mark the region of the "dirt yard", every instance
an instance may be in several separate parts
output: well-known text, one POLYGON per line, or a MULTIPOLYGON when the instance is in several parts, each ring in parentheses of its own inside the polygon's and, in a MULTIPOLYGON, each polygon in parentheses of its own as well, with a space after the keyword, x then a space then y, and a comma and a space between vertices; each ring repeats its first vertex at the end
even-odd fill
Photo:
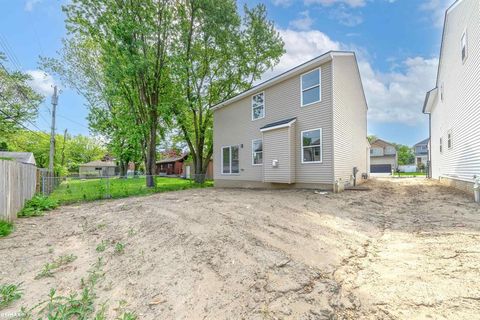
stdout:
POLYGON ((348 191, 341 194, 317 194, 312 191, 266 191, 207 189, 191 190, 63 207, 38 218, 18 220, 14 234, 0 241, 0 283, 23 283, 24 297, 2 313, 19 311, 21 306, 31 306, 46 298, 51 287, 62 293, 79 292, 82 278, 87 278, 98 257, 103 257, 102 275, 95 287, 98 305, 106 301, 108 319, 114 319, 122 308, 135 311, 140 319, 475 319, 480 315, 480 207, 463 194, 423 179, 371 180, 367 185, 372 191, 348 191), (45 264, 67 254, 74 254, 77 259, 52 271, 52 275, 34 280, 45 264))

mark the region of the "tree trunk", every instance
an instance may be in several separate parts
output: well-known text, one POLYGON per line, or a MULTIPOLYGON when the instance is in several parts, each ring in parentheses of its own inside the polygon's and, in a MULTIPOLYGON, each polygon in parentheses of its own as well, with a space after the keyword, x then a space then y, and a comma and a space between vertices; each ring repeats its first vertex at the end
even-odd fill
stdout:
POLYGON ((194 181, 197 183, 204 183, 205 179, 205 172, 203 169, 203 158, 197 153, 193 160, 194 162, 195 173, 194 177, 194 181))
POLYGON ((156 147, 157 127, 157 123, 155 119, 156 118, 152 118, 152 123, 150 126, 150 130, 148 140, 145 165, 146 167, 146 186, 150 188, 156 187, 155 186, 156 162, 156 147))

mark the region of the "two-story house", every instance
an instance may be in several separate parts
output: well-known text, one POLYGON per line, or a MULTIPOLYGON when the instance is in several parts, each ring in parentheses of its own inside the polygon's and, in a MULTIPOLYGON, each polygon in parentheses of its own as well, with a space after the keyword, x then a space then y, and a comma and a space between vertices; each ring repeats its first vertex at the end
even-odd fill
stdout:
POLYGON ((429 139, 428 138, 419 142, 413 146, 415 158, 415 165, 419 168, 427 168, 428 162, 428 151, 429 153, 428 147, 429 143, 429 139))
POLYGON ((397 169, 398 165, 398 158, 396 149, 394 145, 381 139, 377 139, 371 142, 370 153, 370 171, 372 174, 377 173, 391 173, 397 169))
POLYGON ((436 87, 427 93, 423 109, 424 113, 429 114, 430 122, 430 158, 431 166, 430 174, 432 178, 439 179, 446 183, 472 192, 473 180, 474 175, 480 176, 480 0, 457 0, 446 11, 437 77, 436 82, 436 87))
POLYGON ((367 139, 367 106, 356 58, 354 52, 345 52, 331 51, 258 85, 232 98, 213 107, 214 113, 214 175, 215 185, 221 187, 288 187, 333 189, 335 185, 345 185, 359 183, 368 173, 367 163, 369 154, 369 149, 367 139))

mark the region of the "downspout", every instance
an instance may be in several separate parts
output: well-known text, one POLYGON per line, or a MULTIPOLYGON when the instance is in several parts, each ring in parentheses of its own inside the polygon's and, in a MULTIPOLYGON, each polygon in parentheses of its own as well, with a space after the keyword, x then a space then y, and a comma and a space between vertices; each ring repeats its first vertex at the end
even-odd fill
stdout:
POLYGON ((432 157, 432 144, 431 125, 431 113, 429 113, 429 136, 428 155, 428 178, 432 178, 432 161, 431 157, 432 157))

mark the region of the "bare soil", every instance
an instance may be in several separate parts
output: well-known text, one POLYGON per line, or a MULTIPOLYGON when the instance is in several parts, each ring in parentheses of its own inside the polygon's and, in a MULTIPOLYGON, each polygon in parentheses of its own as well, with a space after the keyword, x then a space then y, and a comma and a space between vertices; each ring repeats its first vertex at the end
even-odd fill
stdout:
POLYGON ((80 280, 87 277, 89 270, 99 257, 103 257, 105 273, 96 286, 98 304, 107 302, 109 318, 116 318, 119 305, 136 312, 139 319, 449 319, 475 319, 480 313, 480 207, 472 202, 471 198, 455 190, 424 179, 406 178, 386 180, 371 180, 366 185, 371 191, 349 191, 339 194, 318 194, 311 190, 291 191, 200 189, 62 207, 39 218, 17 220, 14 234, 0 241, 0 283, 23 283, 24 297, 4 312, 18 311, 21 306, 31 306, 45 298, 52 287, 64 294, 80 290, 80 280), (52 277, 34 279, 45 263, 65 254, 74 254, 79 258, 54 272, 52 277), (115 253, 115 243, 125 244, 124 253, 115 253), (96 248, 103 241, 107 244, 105 252, 97 252, 96 248))

